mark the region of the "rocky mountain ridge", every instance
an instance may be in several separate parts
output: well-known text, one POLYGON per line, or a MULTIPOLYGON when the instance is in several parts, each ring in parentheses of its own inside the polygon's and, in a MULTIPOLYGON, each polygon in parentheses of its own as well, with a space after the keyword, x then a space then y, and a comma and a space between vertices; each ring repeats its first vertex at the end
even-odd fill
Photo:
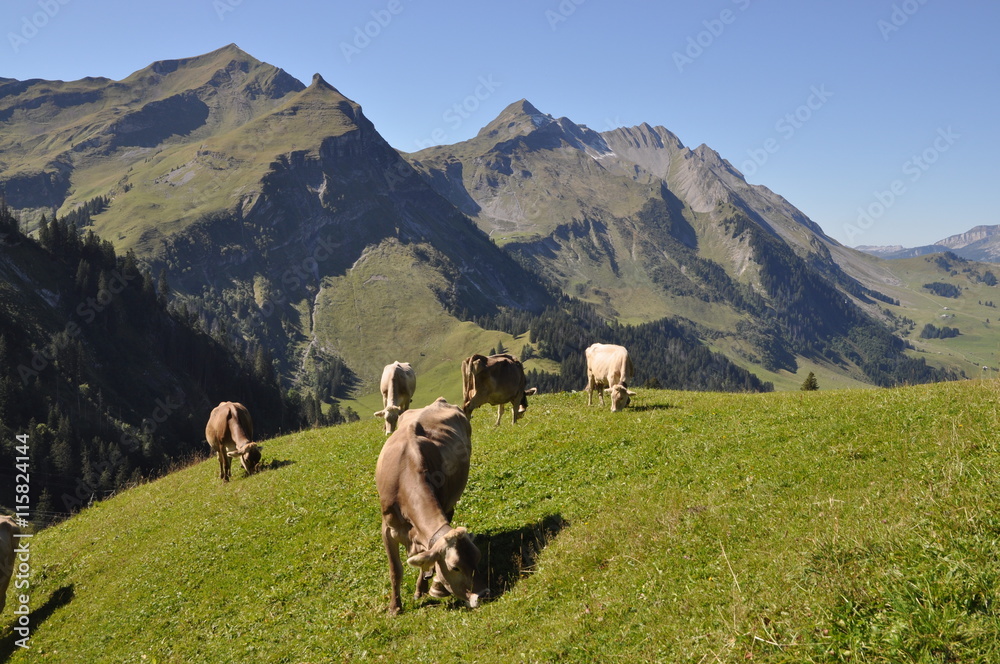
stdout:
POLYGON ((930 254, 951 251, 961 257, 982 262, 1000 262, 1000 225, 979 225, 963 233, 956 234, 938 241, 931 245, 908 248, 901 245, 887 246, 878 246, 862 245, 854 248, 858 250, 881 258, 892 259, 910 258, 930 254))

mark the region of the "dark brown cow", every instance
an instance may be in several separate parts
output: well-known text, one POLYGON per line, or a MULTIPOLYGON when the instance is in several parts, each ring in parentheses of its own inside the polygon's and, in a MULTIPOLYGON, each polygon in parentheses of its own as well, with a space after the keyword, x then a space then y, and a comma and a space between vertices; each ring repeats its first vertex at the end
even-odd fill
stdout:
POLYGON ((234 402, 221 402, 212 412, 206 427, 206 438, 213 451, 217 454, 220 466, 220 479, 229 482, 231 459, 237 457, 248 474, 254 473, 260 461, 262 446, 252 442, 253 434, 252 420, 247 410, 242 404, 234 402))
POLYGON ((476 354, 464 360, 462 365, 463 383, 463 410, 470 418, 475 409, 487 403, 498 406, 496 425, 500 424, 506 402, 511 404, 513 414, 511 423, 516 423, 524 414, 528 406, 526 397, 535 394, 536 388, 525 390, 525 376, 521 362, 508 353, 487 356, 476 354))
POLYGON ((416 380, 415 373, 410 364, 396 361, 384 367, 380 383, 380 388, 383 399, 383 409, 374 413, 374 417, 385 419, 385 434, 390 434, 395 430, 400 413, 408 409, 416 386, 416 380))
POLYGON ((436 570, 434 583, 430 590, 431 596, 442 597, 451 594, 475 608, 482 593, 473 590, 473 576, 481 555, 465 528, 450 526, 455 506, 462 494, 468 479, 471 449, 471 426, 463 411, 440 398, 429 406, 404 412, 399 419, 399 427, 385 442, 377 462, 375 478, 381 504, 383 541, 389 561, 392 590, 388 612, 395 615, 401 611, 400 586, 403 573, 398 547, 402 545, 407 553, 407 564, 419 568, 415 594, 417 600, 428 592, 429 571, 436 570))
POLYGON ((630 402, 630 397, 637 394, 627 388, 634 375, 633 364, 626 348, 618 345, 596 343, 588 347, 585 352, 587 363, 587 384, 585 388, 588 393, 588 406, 592 405, 593 391, 597 388, 601 405, 604 405, 604 391, 609 392, 612 412, 623 410, 630 402))
POLYGON ((7 592, 14 569, 16 544, 14 536, 21 532, 14 519, 8 516, 0 516, 0 614, 5 606, 7 592))

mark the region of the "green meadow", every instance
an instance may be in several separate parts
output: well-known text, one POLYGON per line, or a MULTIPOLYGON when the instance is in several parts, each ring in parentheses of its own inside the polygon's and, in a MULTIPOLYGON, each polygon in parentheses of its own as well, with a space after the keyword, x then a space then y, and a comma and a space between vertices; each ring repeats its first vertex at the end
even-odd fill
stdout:
POLYGON ((493 599, 475 611, 436 599, 413 600, 414 572, 407 573, 402 616, 386 616, 390 578, 381 541, 373 468, 384 438, 376 419, 263 441, 265 470, 249 478, 238 468, 229 484, 220 483, 214 459, 201 461, 105 501, 31 538, 31 651, 15 647, 13 588, 0 623, 0 661, 152 663, 229 662, 305 663, 334 662, 1000 662, 1000 505, 996 479, 1000 464, 996 434, 1000 383, 970 381, 903 388, 736 394, 642 390, 623 414, 587 406, 583 393, 535 396, 523 421, 494 428, 488 407, 474 413, 472 475, 454 521, 476 533, 493 599))

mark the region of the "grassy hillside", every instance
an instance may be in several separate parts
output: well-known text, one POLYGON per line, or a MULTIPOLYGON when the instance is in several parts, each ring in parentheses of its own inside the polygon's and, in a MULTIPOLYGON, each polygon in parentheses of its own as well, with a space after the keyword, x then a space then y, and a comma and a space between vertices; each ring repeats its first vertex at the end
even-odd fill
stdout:
POLYGON ((379 382, 384 365, 396 360, 410 362, 417 372, 419 393, 427 402, 441 395, 454 402, 461 398, 460 366, 463 359, 475 353, 487 353, 499 343, 519 355, 528 338, 516 339, 508 333, 485 330, 471 322, 461 322, 442 308, 438 293, 447 291, 450 287, 441 271, 427 263, 426 254, 434 255, 434 248, 427 245, 403 245, 395 240, 388 240, 368 250, 343 276, 325 278, 317 298, 312 332, 319 347, 331 350, 348 363, 360 378, 355 393, 363 403, 362 412, 381 409, 379 382))
MULTIPOLYGON (((385 616, 389 578, 381 545, 373 468, 384 437, 374 419, 265 442, 266 472, 220 484, 213 461, 204 461, 97 505, 32 540, 32 653, 16 652, 10 661, 121 662, 559 661, 784 662, 997 661, 1000 501, 993 485, 1000 466, 996 437, 998 384, 974 381, 899 389, 745 395, 644 391, 623 415, 585 407, 583 394, 537 397, 519 426, 490 427, 486 410, 474 414, 473 471, 455 521, 476 531, 495 600, 474 611, 405 596, 402 617, 385 616), (543 532, 549 541, 536 557, 533 546, 543 532)), ((10 608, 0 620, 0 658, 13 647, 10 608)))
POLYGON ((907 316, 916 324, 909 337, 919 354, 935 365, 963 370, 970 375, 978 375, 982 366, 989 366, 994 372, 1000 365, 1000 337, 997 332, 1000 315, 1000 287, 985 279, 988 272, 1000 274, 1000 266, 961 259, 952 255, 937 254, 915 258, 885 261, 886 266, 901 280, 900 288, 886 291, 900 300, 900 306, 889 308, 897 315, 907 316), (960 336, 947 339, 922 339, 918 337, 926 324, 960 329, 960 336), (961 293, 956 297, 943 297, 924 287, 930 283, 948 284, 955 287, 961 293))

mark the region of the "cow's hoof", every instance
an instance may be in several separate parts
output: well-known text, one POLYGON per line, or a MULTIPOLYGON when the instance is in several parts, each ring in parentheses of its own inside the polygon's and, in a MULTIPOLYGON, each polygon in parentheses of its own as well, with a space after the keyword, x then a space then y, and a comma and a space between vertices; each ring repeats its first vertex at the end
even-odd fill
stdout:
POLYGON ((394 616, 398 615, 402 612, 402 608, 400 604, 394 602, 389 605, 387 612, 388 614, 394 616))

